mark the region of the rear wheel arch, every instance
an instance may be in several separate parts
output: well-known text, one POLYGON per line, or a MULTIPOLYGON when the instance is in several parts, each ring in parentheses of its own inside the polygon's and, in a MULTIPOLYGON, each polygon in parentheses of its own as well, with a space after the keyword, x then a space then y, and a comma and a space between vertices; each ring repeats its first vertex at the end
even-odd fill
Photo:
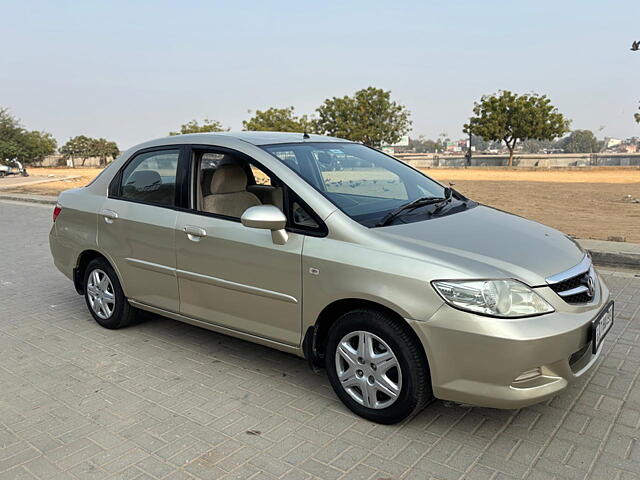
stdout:
POLYGON ((348 298, 335 301, 325 307, 319 315, 314 325, 308 328, 303 343, 303 348, 305 356, 313 367, 322 367, 324 364, 324 352, 329 331, 334 323, 344 314, 351 311, 364 309, 376 311, 387 315, 397 324, 402 328, 420 345, 421 353, 428 365, 428 357, 424 349, 424 346, 415 331, 399 313, 388 307, 374 301, 355 298, 348 298))
POLYGON ((120 274, 112 261, 105 254, 93 249, 86 249, 78 257, 76 265, 73 271, 73 276, 74 286, 79 295, 84 295, 84 282, 85 270, 91 261, 97 258, 102 258, 112 267, 117 276, 120 283, 124 290, 124 285, 120 274))

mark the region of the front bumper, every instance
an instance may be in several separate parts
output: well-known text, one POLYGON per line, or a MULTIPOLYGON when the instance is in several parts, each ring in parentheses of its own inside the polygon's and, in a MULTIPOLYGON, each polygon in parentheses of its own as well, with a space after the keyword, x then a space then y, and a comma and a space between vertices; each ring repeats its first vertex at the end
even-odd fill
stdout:
POLYGON ((433 392, 437 398, 473 405, 497 408, 519 408, 543 401, 555 395, 566 387, 570 381, 584 374, 596 361, 602 349, 593 354, 591 347, 591 322, 609 301, 610 295, 606 285, 600 280, 594 301, 584 305, 569 305, 547 286, 535 289, 557 310, 552 314, 520 319, 501 319, 484 317, 455 309, 445 304, 427 321, 408 320, 425 347, 431 370, 433 392), (515 380, 527 372, 522 380, 515 380))

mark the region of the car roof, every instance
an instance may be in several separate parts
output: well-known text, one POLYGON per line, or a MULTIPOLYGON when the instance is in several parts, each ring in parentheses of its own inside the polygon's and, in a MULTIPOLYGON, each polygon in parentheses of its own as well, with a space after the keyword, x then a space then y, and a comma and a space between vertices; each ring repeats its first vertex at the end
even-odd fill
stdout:
POLYGON ((335 137, 313 134, 306 134, 301 133, 283 132, 259 131, 241 131, 237 132, 223 132, 201 135, 228 136, 256 145, 262 145, 286 143, 321 142, 348 142, 350 141, 335 137))
POLYGON ((277 144, 300 143, 318 142, 333 143, 337 142, 344 143, 353 143, 349 141, 335 137, 313 134, 309 134, 305 137, 303 133, 278 132, 256 131, 242 131, 238 132, 214 132, 187 134, 159 138, 139 144, 128 149, 128 152, 133 152, 145 148, 174 144, 193 144, 216 145, 220 140, 225 139, 227 144, 231 141, 240 143, 245 142, 256 146, 277 144))

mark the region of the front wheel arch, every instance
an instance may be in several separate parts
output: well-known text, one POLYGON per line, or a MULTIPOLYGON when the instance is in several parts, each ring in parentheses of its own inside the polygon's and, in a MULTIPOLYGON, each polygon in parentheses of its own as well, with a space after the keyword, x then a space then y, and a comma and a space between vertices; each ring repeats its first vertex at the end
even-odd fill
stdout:
POLYGON ((329 331, 332 325, 343 315, 348 312, 359 309, 365 309, 377 311, 389 316, 396 323, 407 331, 420 346, 421 352, 428 365, 428 356, 420 339, 414 330, 401 315, 390 308, 374 301, 355 298, 348 298, 335 301, 325 307, 318 317, 314 325, 308 328, 303 341, 303 349, 305 356, 312 366, 316 368, 322 368, 324 365, 325 349, 329 331))

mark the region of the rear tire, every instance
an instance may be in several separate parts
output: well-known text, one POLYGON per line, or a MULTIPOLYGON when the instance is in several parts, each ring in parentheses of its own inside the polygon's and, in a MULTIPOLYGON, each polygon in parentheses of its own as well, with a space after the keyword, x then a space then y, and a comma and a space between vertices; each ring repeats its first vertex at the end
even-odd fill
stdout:
POLYGON ((432 398, 430 371, 422 347, 407 325, 402 325, 389 315, 370 309, 356 309, 341 316, 330 329, 326 345, 325 364, 330 383, 338 396, 347 407, 358 415, 372 421, 384 424, 394 424, 419 413, 432 398))
POLYGON ((136 318, 138 311, 128 303, 115 272, 109 263, 104 258, 96 258, 89 263, 84 273, 84 296, 89 311, 98 324, 105 328, 116 329, 125 327, 133 323, 136 318))

